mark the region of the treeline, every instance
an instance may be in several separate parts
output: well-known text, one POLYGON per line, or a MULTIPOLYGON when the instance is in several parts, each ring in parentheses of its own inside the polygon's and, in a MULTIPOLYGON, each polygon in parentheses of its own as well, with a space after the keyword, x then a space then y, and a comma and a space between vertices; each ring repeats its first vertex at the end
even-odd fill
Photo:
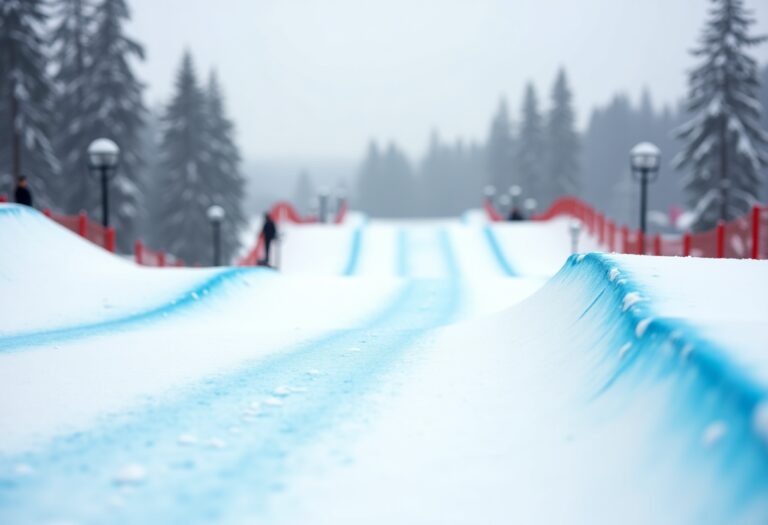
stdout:
POLYGON ((502 99, 490 125, 487 137, 483 143, 459 141, 446 142, 434 131, 425 156, 414 164, 393 141, 384 146, 372 140, 358 172, 356 203, 360 208, 374 216, 399 217, 419 215, 436 216, 454 215, 477 206, 484 187, 490 183, 500 191, 507 191, 513 184, 522 187, 525 198, 535 199, 539 207, 547 206, 561 194, 579 192, 580 154, 580 140, 576 130, 572 94, 565 71, 560 70, 551 89, 549 108, 542 109, 535 86, 527 85, 518 120, 513 120, 509 113, 506 101, 502 99))
POLYGON ((158 116, 148 112, 144 102, 144 84, 136 77, 132 64, 144 60, 145 48, 124 32, 131 15, 126 0, 2 0, 0 7, 0 192, 11 193, 16 180, 23 175, 28 179, 38 207, 51 207, 56 211, 73 214, 83 210, 99 218, 100 192, 96 181, 88 175, 87 147, 96 137, 111 138, 121 149, 119 166, 110 184, 111 222, 118 231, 118 250, 128 253, 138 235, 149 239, 154 247, 171 251, 191 263, 208 263, 210 258, 209 229, 204 210, 213 203, 222 205, 227 212, 224 253, 228 258, 237 248, 237 231, 244 222, 240 204, 243 183, 239 168, 240 158, 218 83, 213 75, 205 88, 199 85, 190 56, 185 57, 176 82, 176 94, 158 116))
MULTIPOLYGON (((760 70, 747 49, 764 43, 766 38, 749 34, 754 18, 742 0, 715 0, 694 56, 698 63, 689 76, 689 96, 676 107, 655 108, 650 92, 645 89, 638 104, 633 104, 627 96, 620 93, 604 106, 593 109, 583 134, 575 130, 572 97, 565 71, 559 72, 550 93, 548 107, 542 110, 535 86, 528 84, 517 117, 511 117, 503 99, 491 121, 489 134, 482 143, 441 143, 436 132, 423 159, 414 164, 393 141, 384 147, 372 142, 358 171, 357 206, 374 216, 453 215, 479 204, 483 186, 490 184, 506 195, 512 185, 520 186, 525 201, 536 202, 539 210, 546 208, 555 198, 568 194, 582 197, 620 222, 636 224, 638 215, 638 184, 630 177, 629 150, 640 141, 651 141, 662 150, 662 167, 657 181, 650 186, 650 203, 655 210, 669 212, 673 207, 689 211, 689 225, 695 230, 711 229, 719 220, 729 220, 747 213, 751 206, 766 196, 765 182, 768 150, 768 65, 760 70)), ((671 214, 653 213, 650 217, 660 228, 671 214)))

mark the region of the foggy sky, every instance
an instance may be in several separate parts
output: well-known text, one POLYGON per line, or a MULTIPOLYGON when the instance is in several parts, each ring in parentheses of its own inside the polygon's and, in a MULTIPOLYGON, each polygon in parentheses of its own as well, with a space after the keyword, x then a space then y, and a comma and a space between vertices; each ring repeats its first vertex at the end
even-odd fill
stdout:
MULTIPOLYGON (((579 123, 585 125, 591 108, 623 90, 636 100, 643 85, 651 89, 657 104, 675 102, 685 94, 686 71, 694 63, 687 51, 695 45, 706 18, 707 0, 138 0, 130 0, 134 19, 128 30, 146 46, 148 59, 138 70, 148 85, 147 102, 157 104, 167 100, 184 47, 192 50, 202 76, 215 65, 227 95, 229 110, 237 124, 239 142, 246 159, 302 157, 355 159, 361 156, 370 137, 395 140, 415 155, 424 151, 431 129, 439 129, 445 138, 483 138, 501 95, 506 96, 513 114, 517 116, 525 82, 532 80, 546 103, 557 68, 565 65, 575 92, 579 123)), ((756 14, 755 32, 768 34, 768 2, 746 1, 756 14)), ((761 63, 768 62, 768 44, 752 51, 761 63)))

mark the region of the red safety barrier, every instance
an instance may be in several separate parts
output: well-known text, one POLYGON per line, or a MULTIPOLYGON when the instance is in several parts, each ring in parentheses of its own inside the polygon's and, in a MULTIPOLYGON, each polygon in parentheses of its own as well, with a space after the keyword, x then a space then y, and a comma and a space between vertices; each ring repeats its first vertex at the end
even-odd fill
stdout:
MULTIPOLYGON (((555 201, 546 212, 533 216, 531 220, 548 220, 558 217, 566 216, 576 218, 582 222, 586 231, 595 236, 598 242, 610 251, 617 249, 623 253, 710 257, 747 258, 764 259, 768 258, 768 205, 755 205, 749 214, 724 223, 712 230, 681 235, 657 235, 646 240, 640 231, 630 231, 626 226, 619 228, 610 220, 582 200, 572 197, 563 197, 555 201)), ((483 205, 490 221, 497 221, 502 219, 489 199, 483 205)))
POLYGON ((7 196, 4 194, 0 194, 0 203, 7 203, 8 201, 7 196))
POLYGON ((264 239, 263 235, 259 234, 256 244, 248 253, 236 262, 236 266, 256 266, 263 260, 265 247, 264 244, 264 239))

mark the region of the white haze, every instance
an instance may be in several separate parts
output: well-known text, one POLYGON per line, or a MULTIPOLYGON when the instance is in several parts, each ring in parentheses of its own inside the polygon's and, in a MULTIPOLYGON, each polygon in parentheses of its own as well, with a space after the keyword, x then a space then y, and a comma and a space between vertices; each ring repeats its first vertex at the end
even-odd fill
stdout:
MULTIPOLYGON (((483 138, 501 94, 507 97, 514 116, 518 111, 525 81, 533 80, 545 100, 558 67, 566 66, 575 94, 580 126, 586 125, 589 110, 622 90, 637 99, 643 86, 650 88, 657 103, 675 103, 685 93, 685 71, 694 63, 688 52, 696 43, 710 3, 706 0, 374 0, 131 0, 134 18, 130 30, 147 47, 148 61, 139 68, 148 85, 148 100, 155 105, 168 98, 183 49, 190 48, 203 75, 213 66, 218 70, 228 98, 229 110, 238 125, 240 145, 247 159, 314 158, 356 159, 362 155, 368 139, 395 140, 416 156, 425 149, 430 131, 437 128, 445 137, 483 138)), ((757 17, 756 33, 768 34, 768 3, 748 0, 757 17)), ((768 45, 756 50, 760 63, 767 60, 768 45)))

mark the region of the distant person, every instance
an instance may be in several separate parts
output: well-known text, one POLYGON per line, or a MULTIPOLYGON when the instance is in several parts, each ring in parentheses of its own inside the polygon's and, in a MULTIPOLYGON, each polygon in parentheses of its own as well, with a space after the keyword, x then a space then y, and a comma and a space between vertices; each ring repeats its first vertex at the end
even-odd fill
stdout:
POLYGON ((513 207, 510 212, 508 219, 510 221, 521 221, 525 219, 521 212, 517 209, 517 208, 513 207))
POLYGON ((275 222, 272 219, 269 213, 264 213, 264 221, 261 232, 264 239, 264 258, 258 264, 269 266, 270 256, 270 246, 277 236, 277 230, 275 222))
POLYGON ((28 183, 26 177, 23 176, 18 179, 17 185, 15 189, 14 199, 16 203, 32 207, 33 203, 32 195, 28 187, 28 183))

